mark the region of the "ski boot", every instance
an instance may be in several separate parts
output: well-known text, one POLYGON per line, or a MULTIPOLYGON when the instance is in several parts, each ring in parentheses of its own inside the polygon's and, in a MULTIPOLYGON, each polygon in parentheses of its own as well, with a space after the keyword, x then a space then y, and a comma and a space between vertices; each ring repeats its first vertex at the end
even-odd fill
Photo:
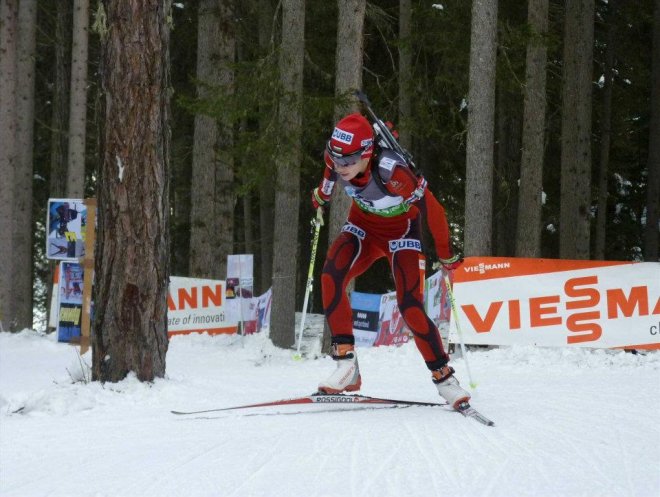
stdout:
POLYGON ((446 365, 438 370, 432 371, 432 380, 435 384, 441 397, 445 399, 453 408, 458 410, 458 406, 463 402, 468 402, 472 396, 460 386, 458 381, 453 375, 455 371, 452 367, 446 365))
POLYGON ((333 344, 332 358, 337 362, 337 367, 331 376, 326 380, 319 384, 318 389, 319 393, 334 394, 359 390, 361 386, 361 378, 354 345, 346 344, 333 344))

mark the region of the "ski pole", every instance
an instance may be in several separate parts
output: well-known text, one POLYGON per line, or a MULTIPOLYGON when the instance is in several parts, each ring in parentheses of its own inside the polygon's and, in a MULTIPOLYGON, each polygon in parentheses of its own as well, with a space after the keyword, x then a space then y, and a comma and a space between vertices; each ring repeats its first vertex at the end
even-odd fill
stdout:
POLYGON ((314 227, 314 235, 313 235, 309 268, 303 305, 301 320, 299 328, 297 348, 296 353, 293 358, 296 360, 300 360, 302 358, 300 352, 301 344, 307 310, 309 298, 313 288, 313 272, 315 263, 316 255, 320 233, 320 228, 323 224, 323 210, 320 206, 317 210, 316 217, 311 222, 314 227))
POLYGON ((448 296, 457 330, 462 354, 464 358, 468 376, 469 384, 472 389, 475 389, 477 385, 474 381, 470 369, 462 332, 460 325, 458 311, 452 288, 448 273, 444 273, 444 278, 448 296))

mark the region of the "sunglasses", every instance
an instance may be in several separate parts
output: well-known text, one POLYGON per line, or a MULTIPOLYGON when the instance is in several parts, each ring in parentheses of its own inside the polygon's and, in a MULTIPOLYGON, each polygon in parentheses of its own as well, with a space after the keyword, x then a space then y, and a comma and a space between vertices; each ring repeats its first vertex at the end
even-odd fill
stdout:
POLYGON ((336 152, 331 149, 329 142, 326 147, 329 155, 335 166, 344 168, 352 166, 356 164, 360 161, 362 153, 364 152, 365 148, 360 149, 353 153, 344 155, 340 155, 336 152))

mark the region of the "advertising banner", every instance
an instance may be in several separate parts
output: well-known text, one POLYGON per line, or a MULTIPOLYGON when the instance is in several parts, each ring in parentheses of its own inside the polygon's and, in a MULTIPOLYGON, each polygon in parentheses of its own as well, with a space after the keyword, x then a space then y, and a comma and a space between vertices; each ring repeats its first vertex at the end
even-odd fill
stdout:
MULTIPOLYGON (((572 346, 581 347, 655 349, 660 348, 660 263, 646 263, 481 257, 469 257, 455 273, 454 295, 459 309, 460 324, 465 343, 498 345, 529 344, 544 346, 572 346)), ((456 326, 451 324, 450 340, 457 341, 456 326)))
POLYGON ((83 285, 84 271, 80 264, 73 262, 61 261, 59 269, 59 283, 57 287, 58 291, 57 333, 58 341, 63 342, 69 342, 73 339, 79 339, 81 335, 81 322, 83 302, 83 285))
POLYGON ((202 333, 206 332, 210 334, 233 333, 237 332, 237 322, 231 319, 228 315, 225 303, 225 281, 216 280, 176 277, 171 277, 168 296, 168 335, 196 333, 202 333))
POLYGON ((270 325, 270 318, 272 299, 272 288, 269 288, 267 292, 258 297, 258 330, 260 331, 269 329, 270 325))
MULTIPOLYGON (((450 321, 451 313, 451 307, 447 296, 447 292, 445 286, 443 271, 439 271, 430 276, 426 281, 425 306, 428 315, 434 323, 438 326, 442 323, 446 323, 450 321)), ((450 272, 450 281, 452 276, 450 272)))
POLYGON ((379 319, 380 323, 380 327, 378 335, 373 345, 375 346, 388 345, 400 345, 409 341, 411 337, 411 334, 404 322, 397 304, 396 295, 395 291, 382 295, 381 294, 380 315, 379 319))
MULTIPOLYGON (((425 309, 429 317, 438 328, 445 347, 449 346, 448 342, 449 326, 451 315, 451 306, 447 296, 447 292, 444 279, 444 271, 440 270, 429 277, 426 281, 425 304, 425 309)), ((450 280, 454 276, 449 272, 450 280)))
POLYGON ((47 221, 48 231, 46 239, 46 252, 47 258, 57 260, 66 260, 77 259, 84 256, 84 242, 87 219, 87 209, 82 199, 49 199, 47 221))
POLYGON ((364 293, 353 291, 351 294, 351 305, 353 317, 353 330, 356 346, 372 346, 375 342, 378 335, 381 299, 381 295, 364 293))

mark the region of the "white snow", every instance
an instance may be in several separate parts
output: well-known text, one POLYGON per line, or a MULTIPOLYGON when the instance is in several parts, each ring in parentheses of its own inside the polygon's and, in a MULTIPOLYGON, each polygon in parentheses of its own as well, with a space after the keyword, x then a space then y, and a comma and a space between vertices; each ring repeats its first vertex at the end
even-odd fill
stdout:
MULTIPOLYGON (((319 381, 335 367, 330 358, 292 360, 292 352, 275 348, 263 334, 248 337, 195 335, 173 337, 167 357, 167 377, 146 385, 131 377, 115 385, 80 381, 90 373, 81 364, 75 347, 55 342, 55 336, 26 331, 16 334, 0 333, 0 496, 306 496, 636 496, 660 496, 660 353, 636 355, 619 351, 522 347, 473 350, 469 356, 470 368, 478 383, 472 404, 497 423, 489 428, 441 408, 418 407, 365 409, 359 406, 290 406, 177 417, 169 411, 207 409, 293 397, 313 392, 319 381)), ((364 394, 424 401, 440 400, 414 344, 395 348, 358 349, 364 394)), ((459 357, 452 360, 459 378, 467 385, 465 362, 459 357)), ((91 363, 89 352, 82 360, 91 363)))
POLYGON ((123 175, 125 167, 123 166, 123 162, 119 156, 116 156, 116 161, 118 169, 118 179, 120 183, 121 183, 123 179, 123 175))

